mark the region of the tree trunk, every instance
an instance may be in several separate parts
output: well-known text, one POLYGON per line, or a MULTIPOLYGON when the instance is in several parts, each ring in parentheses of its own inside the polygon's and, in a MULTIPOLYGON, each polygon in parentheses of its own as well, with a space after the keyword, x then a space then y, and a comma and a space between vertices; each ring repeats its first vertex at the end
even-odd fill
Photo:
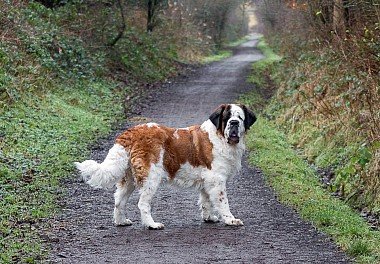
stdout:
POLYGON ((107 45, 113 47, 116 43, 117 43, 119 39, 121 39, 123 35, 126 28, 125 18, 123 8, 122 0, 117 0, 117 3, 119 8, 121 19, 121 25, 118 32, 117 36, 107 45))
POLYGON ((148 0, 148 4, 147 9, 148 13, 147 14, 147 32, 152 32, 154 27, 154 22, 155 10, 157 3, 158 5, 158 0, 148 0))
POLYGON ((343 2, 343 0, 334 0, 333 19, 333 29, 338 37, 345 38, 346 33, 345 18, 345 12, 343 2))

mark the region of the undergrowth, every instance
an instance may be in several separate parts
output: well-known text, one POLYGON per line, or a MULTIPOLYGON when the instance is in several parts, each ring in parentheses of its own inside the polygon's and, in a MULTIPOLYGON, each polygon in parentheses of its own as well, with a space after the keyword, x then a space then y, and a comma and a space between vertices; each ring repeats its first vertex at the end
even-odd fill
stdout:
MULTIPOLYGON (((317 173, 308 163, 305 155, 301 155, 304 149, 295 143, 300 141, 301 135, 279 121, 281 111, 285 105, 277 95, 270 100, 262 96, 267 89, 272 90, 279 77, 278 72, 284 59, 280 60, 278 58, 274 60, 270 56, 258 63, 254 63, 252 73, 249 80, 254 82, 258 88, 240 98, 241 102, 248 105, 260 113, 258 121, 248 135, 247 145, 251 153, 248 161, 262 169, 269 183, 279 195, 279 199, 286 204, 297 209, 303 218, 313 223, 316 227, 332 237, 337 244, 359 263, 378 263, 380 259, 380 231, 372 230, 362 217, 345 202, 332 196, 329 189, 323 187, 317 173), (297 151, 294 150, 293 145, 298 147, 297 151), (266 75, 272 77, 266 79, 266 75)), ((318 157, 326 156, 324 161, 328 160, 326 164, 331 164, 331 159, 334 155, 342 153, 346 154, 351 151, 346 149, 339 152, 329 151, 324 142, 317 141, 313 143, 322 151, 318 157)), ((311 124, 303 123, 298 127, 309 134, 310 139, 321 133, 311 124)), ((267 45, 263 41, 259 47, 267 54, 271 54, 267 45)), ((362 159, 369 159, 368 152, 361 150, 362 159)), ((354 161, 364 163, 368 161, 359 159, 354 161)), ((350 146, 355 150, 355 146, 350 146)))
POLYGON ((319 50, 309 46, 299 48, 302 52, 297 59, 288 56, 282 65, 281 63, 273 75, 279 88, 276 95, 277 103, 270 106, 272 116, 283 129, 289 131, 290 143, 303 150, 304 157, 321 168, 331 170, 334 175, 329 185, 330 191, 335 192, 346 199, 352 206, 376 213, 380 212, 379 177, 379 152, 380 146, 378 136, 379 112, 375 110, 379 102, 378 91, 379 87, 375 76, 345 65, 340 59, 338 54, 332 50, 319 50))

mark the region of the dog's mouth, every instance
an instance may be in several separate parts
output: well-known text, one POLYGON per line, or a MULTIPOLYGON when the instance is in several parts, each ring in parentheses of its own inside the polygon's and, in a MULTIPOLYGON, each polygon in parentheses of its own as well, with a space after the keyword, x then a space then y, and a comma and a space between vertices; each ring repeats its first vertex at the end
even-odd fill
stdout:
POLYGON ((238 135, 237 134, 237 133, 232 132, 229 136, 227 140, 228 143, 231 144, 238 144, 240 139, 238 135))

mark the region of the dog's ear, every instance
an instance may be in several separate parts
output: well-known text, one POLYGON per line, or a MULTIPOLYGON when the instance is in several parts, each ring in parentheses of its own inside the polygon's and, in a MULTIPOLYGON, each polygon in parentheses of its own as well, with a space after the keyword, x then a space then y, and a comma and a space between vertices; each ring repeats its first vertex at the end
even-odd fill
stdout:
POLYGON ((244 105, 241 105, 242 110, 243 109, 245 117, 244 124, 246 132, 254 123, 255 123, 257 119, 254 113, 250 110, 244 105))
POLYGON ((226 106, 225 104, 222 104, 211 114, 209 118, 210 120, 215 126, 218 130, 221 130, 222 128, 222 121, 223 111, 225 110, 226 106))

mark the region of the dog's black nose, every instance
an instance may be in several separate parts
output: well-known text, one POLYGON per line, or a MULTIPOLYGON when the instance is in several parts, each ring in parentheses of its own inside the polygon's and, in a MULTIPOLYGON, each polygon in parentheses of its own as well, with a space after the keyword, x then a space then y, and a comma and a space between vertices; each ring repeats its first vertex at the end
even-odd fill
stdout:
POLYGON ((239 125, 239 121, 235 120, 231 121, 230 120, 230 125, 233 126, 238 126, 239 125))

